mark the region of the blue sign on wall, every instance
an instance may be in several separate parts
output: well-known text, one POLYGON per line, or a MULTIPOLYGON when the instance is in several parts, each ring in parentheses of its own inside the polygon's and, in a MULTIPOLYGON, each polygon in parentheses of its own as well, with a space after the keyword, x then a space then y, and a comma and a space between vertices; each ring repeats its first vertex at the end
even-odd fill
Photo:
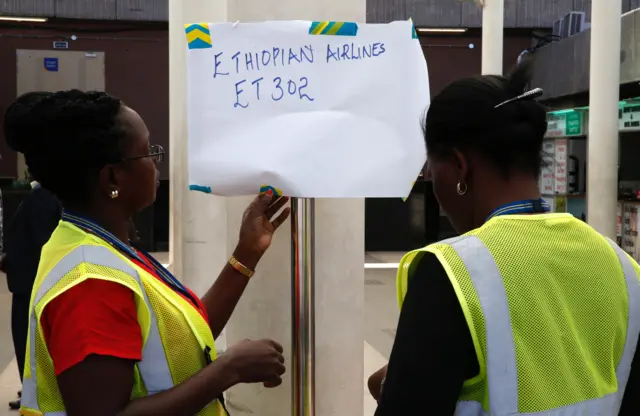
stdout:
POLYGON ((58 58, 44 58, 44 67, 46 71, 53 72, 58 72, 58 58))

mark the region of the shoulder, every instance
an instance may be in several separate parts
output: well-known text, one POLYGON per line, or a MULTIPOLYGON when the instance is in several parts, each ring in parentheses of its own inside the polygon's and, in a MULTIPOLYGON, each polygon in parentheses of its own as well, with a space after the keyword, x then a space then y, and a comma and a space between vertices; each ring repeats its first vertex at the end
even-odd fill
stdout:
POLYGON ((134 360, 141 360, 142 339, 134 293, 127 287, 121 284, 101 279, 90 278, 68 289, 54 298, 45 306, 41 319, 41 323, 48 348, 53 359, 57 375, 75 365, 91 354, 105 355, 134 360))
POLYGON ((448 292, 452 291, 451 283, 445 269, 436 255, 431 252, 425 252, 420 258, 415 260, 417 263, 408 285, 408 290, 412 290, 416 288, 435 290, 444 292, 448 292))
POLYGON ((48 302, 44 310, 46 316, 55 320, 62 319, 67 322, 81 322, 86 325, 95 319, 125 318, 132 314, 137 317, 134 294, 129 288, 124 285, 110 281, 97 278, 90 278, 60 293, 48 302))

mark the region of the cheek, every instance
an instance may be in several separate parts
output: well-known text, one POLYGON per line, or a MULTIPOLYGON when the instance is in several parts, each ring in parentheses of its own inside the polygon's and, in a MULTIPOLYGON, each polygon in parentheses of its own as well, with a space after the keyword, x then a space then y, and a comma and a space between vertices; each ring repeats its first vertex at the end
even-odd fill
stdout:
POLYGON ((432 177, 435 196, 441 206, 446 212, 450 212, 451 208, 455 206, 456 190, 456 183, 453 173, 446 170, 448 169, 440 169, 432 171, 432 177))

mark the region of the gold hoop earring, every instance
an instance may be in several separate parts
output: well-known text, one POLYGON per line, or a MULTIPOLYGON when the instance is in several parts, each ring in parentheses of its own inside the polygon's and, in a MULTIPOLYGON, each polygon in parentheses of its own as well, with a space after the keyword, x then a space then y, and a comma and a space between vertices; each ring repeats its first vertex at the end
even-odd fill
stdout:
POLYGON ((115 189, 111 191, 110 197, 113 199, 119 198, 118 197, 119 195, 119 191, 116 189, 115 189))
POLYGON ((467 184, 462 185, 461 182, 458 182, 456 188, 456 190, 459 196, 462 196, 466 194, 468 189, 468 188, 467 184), (464 189, 463 187, 464 185, 464 189))

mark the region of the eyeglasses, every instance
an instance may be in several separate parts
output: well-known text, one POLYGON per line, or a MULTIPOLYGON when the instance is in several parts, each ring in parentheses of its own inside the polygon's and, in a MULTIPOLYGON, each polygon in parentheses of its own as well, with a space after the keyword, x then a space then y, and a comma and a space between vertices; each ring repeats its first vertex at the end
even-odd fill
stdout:
POLYGON ((159 145, 149 145, 149 153, 146 155, 131 157, 123 158, 122 161, 136 160, 149 157, 153 158, 156 163, 159 163, 164 161, 165 152, 163 147, 159 145))

